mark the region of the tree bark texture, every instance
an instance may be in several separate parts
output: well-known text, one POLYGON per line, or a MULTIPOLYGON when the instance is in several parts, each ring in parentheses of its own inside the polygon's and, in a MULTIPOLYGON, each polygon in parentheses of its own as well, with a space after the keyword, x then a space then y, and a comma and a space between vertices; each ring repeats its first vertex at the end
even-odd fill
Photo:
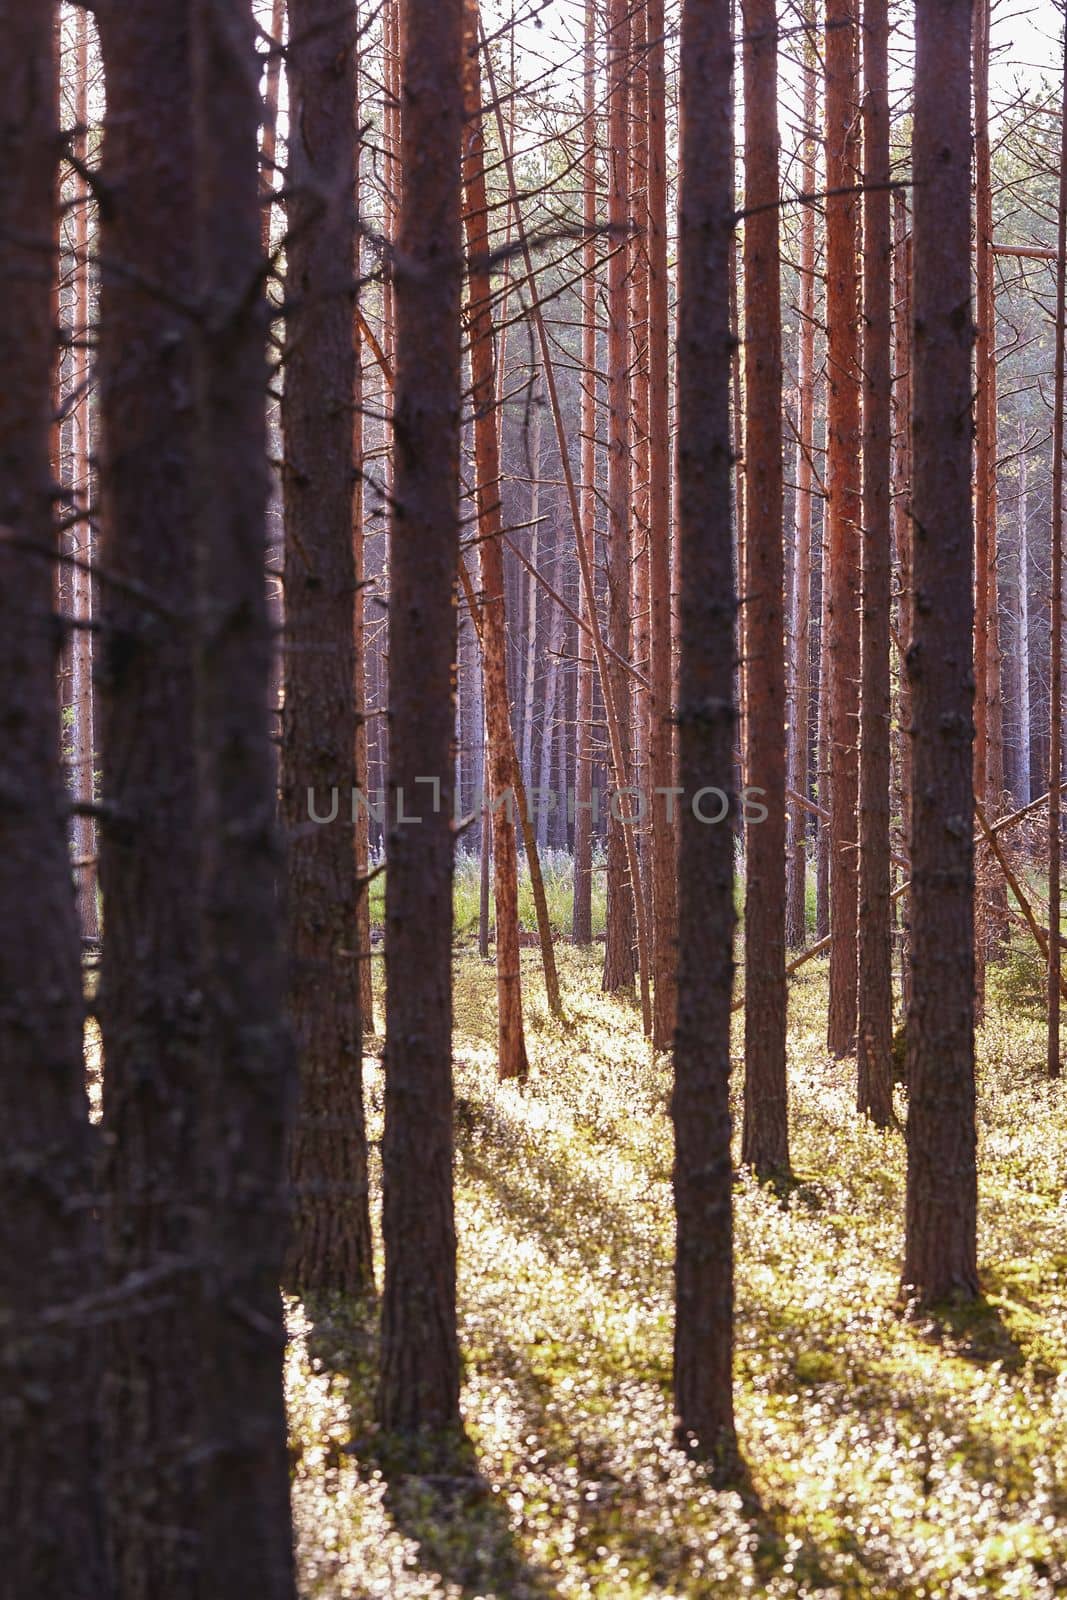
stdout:
POLYGON ((287 308, 282 411, 285 546, 284 685, 281 818, 287 835, 288 1010, 299 1065, 299 1095, 288 1155, 293 1211, 285 1280, 295 1290, 361 1293, 373 1283, 362 1073, 362 1037, 357 910, 363 891, 360 886, 352 795, 356 792, 357 676, 363 665, 355 656, 356 575, 353 543, 355 350, 353 312, 356 257, 355 180, 356 15, 339 12, 333 0, 289 0, 288 78, 291 113, 287 191, 287 308), (317 825, 311 815, 330 816, 336 789, 337 817, 317 825))
POLYGON ((786 793, 781 321, 778 215, 779 188, 777 94, 778 37, 775 0, 742 0, 745 161, 744 287, 746 616, 746 782, 760 789, 766 816, 746 828, 745 973, 745 1073, 742 1160, 762 1178, 785 1175, 789 1169, 786 1057, 787 984, 785 971, 786 847, 785 813, 786 793))
MULTIPOLYGON (((733 793, 735 727, 736 604, 731 543, 732 451, 729 398, 732 345, 728 294, 733 226, 732 33, 728 0, 684 0, 681 43, 681 153, 683 174, 679 220, 678 457, 680 592, 679 783, 691 799, 706 784, 733 793)), ((733 976, 733 830, 728 824, 706 825, 683 803, 680 826, 678 1011, 672 1108, 675 1136, 674 1190, 676 1213, 674 1396, 678 1441, 728 1476, 736 1460, 732 1391, 733 1328, 732 1199, 729 1096, 731 995, 733 976)))
POLYGON ((913 548, 915 611, 907 668, 912 698, 914 798, 911 845, 913 884, 913 999, 907 1022, 908 1152, 904 1286, 923 1305, 978 1293, 976 1254, 976 1153, 974 1055, 973 520, 971 490, 971 352, 973 336, 970 272, 970 0, 917 0, 914 148, 913 548))
POLYGON ((404 175, 395 292, 397 324, 394 505, 391 531, 389 865, 386 883, 386 1094, 383 1154, 383 1234, 386 1260, 378 1415, 382 1427, 402 1433, 451 1427, 459 1421, 459 1365, 456 1326, 456 1251, 452 1175, 453 1148, 451 1028, 452 859, 451 790, 455 632, 454 588, 459 552, 460 347, 463 0, 404 0, 402 29, 402 164, 404 175), (440 780, 440 803, 435 810, 432 786, 415 782, 426 775, 440 780), (402 794, 406 814, 420 822, 398 824, 397 803, 402 794))
POLYGON ((92 1201, 90 1132, 82 1053, 83 1008, 79 929, 70 871, 65 796, 59 765, 53 582, 57 534, 52 514, 51 381, 56 345, 54 302, 58 135, 55 8, 48 0, 3 0, 0 4, 0 123, 6 156, 0 175, 0 286, 5 310, 0 333, 0 676, 3 687, 0 752, 0 1055, 4 1111, 0 1148, 0 1369, 5 1411, 0 1434, 0 1591, 12 1597, 96 1600, 105 1592, 97 1455, 98 1338, 75 1306, 96 1284, 96 1243, 92 1201))
POLYGON ((857 934, 858 735, 860 660, 860 468, 861 452, 858 245, 859 218, 858 47, 858 0, 826 0, 825 50, 827 326, 828 639, 827 643, 830 781, 830 928, 831 938, 828 1049, 837 1056, 848 1055, 855 1047, 858 969, 857 934))

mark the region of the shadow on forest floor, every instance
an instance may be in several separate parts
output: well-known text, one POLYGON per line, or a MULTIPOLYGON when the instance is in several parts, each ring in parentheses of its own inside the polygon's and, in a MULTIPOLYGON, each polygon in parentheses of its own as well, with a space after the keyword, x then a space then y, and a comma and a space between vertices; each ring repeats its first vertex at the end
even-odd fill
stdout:
POLYGON ((408 1439, 381 1433, 374 1419, 380 1312, 378 1299, 360 1304, 332 1296, 319 1302, 304 1302, 310 1325, 308 1353, 345 1381, 352 1439, 344 1452, 355 1458, 361 1473, 379 1472, 387 1485, 383 1505, 397 1530, 416 1545, 420 1569, 437 1575, 471 1600, 493 1593, 514 1600, 552 1600, 557 1592, 549 1577, 525 1560, 510 1526, 506 1506, 479 1468, 474 1447, 462 1430, 408 1439))

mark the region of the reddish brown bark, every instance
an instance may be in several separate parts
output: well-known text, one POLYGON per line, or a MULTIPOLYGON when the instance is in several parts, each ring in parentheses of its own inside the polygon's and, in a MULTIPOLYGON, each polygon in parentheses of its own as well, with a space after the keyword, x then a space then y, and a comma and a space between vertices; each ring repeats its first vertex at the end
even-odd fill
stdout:
MULTIPOLYGON (((607 538, 608 639, 616 655, 629 659, 631 635, 631 481, 629 439, 628 235, 630 216, 628 148, 629 132, 630 0, 607 0, 608 137, 608 198, 609 252, 607 270, 608 531, 607 538)), ((603 987, 608 992, 631 988, 634 981, 634 899, 640 892, 639 881, 631 881, 624 827, 632 826, 613 813, 608 822, 607 865, 607 918, 603 987)), ((630 785, 632 753, 629 680, 616 659, 608 666, 619 724, 618 739, 621 765, 612 774, 617 788, 630 785)))
POLYGON ((1047 974, 1047 1070, 1049 1078, 1058 1078, 1062 1070, 1060 1045, 1062 948, 1060 938, 1062 893, 1061 878, 1062 844, 1061 782, 1063 755, 1063 491, 1064 439, 1067 324, 1067 46, 1065 42, 1063 73, 1064 96, 1061 114, 1061 146, 1055 316, 1055 384, 1053 426, 1052 522, 1050 604, 1050 709, 1048 830, 1049 838, 1049 954, 1047 974))
POLYGON ((860 397, 859 304, 857 258, 859 215, 859 121, 857 113, 858 0, 827 0, 825 42, 826 98, 826 191, 828 447, 827 471, 828 561, 828 682, 830 791, 830 927, 831 939, 828 1047, 834 1055, 845 1056, 856 1046, 857 936, 858 730, 860 658, 860 397))
MULTIPOLYGON (((584 242, 583 246, 581 420, 581 537, 590 553, 594 547, 596 522, 597 282, 596 93, 596 0, 586 0, 583 68, 584 152, 582 167, 584 242)), ((592 940, 591 894, 592 876, 592 777, 593 653, 586 631, 579 629, 575 751, 574 880, 572 934, 575 944, 588 945, 592 940)), ((580 602, 584 612, 585 601, 583 589, 580 602)))
MULTIPOLYGON (((639 875, 633 824, 635 809, 620 776, 628 770, 619 700, 615 696, 609 662, 618 662, 627 678, 625 658, 605 643, 599 621, 592 556, 583 536, 579 494, 571 463, 569 443, 559 394, 552 351, 539 301, 534 296, 531 309, 562 468, 565 491, 578 557, 584 613, 588 624, 603 699, 610 754, 611 771, 616 789, 623 791, 617 808, 625 825, 621 828, 630 879, 636 883, 639 875)), ((483 34, 483 51, 502 151, 510 201, 526 274, 532 285, 537 284, 531 249, 519 204, 514 163, 502 117, 491 55, 486 49, 483 34)), ((649 943, 642 896, 630 899, 636 911, 636 929, 643 1027, 646 1035, 651 1035, 652 1021, 648 951, 649 943)))
POLYGON ((891 330, 892 262, 888 73, 888 0, 863 0, 864 144, 863 369, 864 373, 860 767, 857 1090, 857 1108, 878 1126, 889 1126, 893 1121, 892 1038, 893 1028, 890 827, 891 747, 890 617, 891 611, 891 519, 890 496, 892 411, 891 330))
MULTIPOLYGON (((794 666, 790 748, 790 784, 795 793, 809 795, 809 756, 811 713, 811 610, 815 369, 815 269, 816 215, 813 205, 804 206, 800 222, 798 368, 798 418, 796 463, 795 562, 795 599, 793 617, 794 666)), ((796 804, 791 810, 791 831, 787 875, 786 935, 789 946, 802 947, 806 936, 807 818, 796 804)), ((817 97, 815 39, 810 31, 805 42, 804 79, 804 136, 801 183, 805 192, 814 194, 816 183, 816 133, 817 97)))
POLYGON ((906 1293, 924 1305, 977 1294, 974 1040, 973 649, 973 521, 971 493, 970 76, 970 6, 967 0, 917 0, 914 133, 914 347, 913 362, 914 475, 912 503, 915 616, 907 662, 913 705, 913 999, 907 1027, 909 1102, 906 1242, 903 1281, 906 1293))
POLYGON ((746 628, 746 783, 759 789, 766 816, 746 828, 745 973, 745 1068, 742 1158, 762 1179, 787 1175, 789 1167, 787 1081, 786 1077, 785 872, 785 700, 781 324, 778 218, 777 22, 775 0, 742 0, 745 125, 744 273, 746 628))
POLYGON ((91 1209, 91 1148, 82 1054, 83 1005, 78 921, 71 882, 55 688, 57 636, 53 616, 53 580, 57 538, 52 516, 51 384, 56 344, 54 301, 58 129, 54 40, 57 10, 48 0, 3 0, 0 4, 0 125, 6 156, 0 175, 0 291, 5 309, 0 334, 0 677, 0 1068, 4 1111, 0 1142, 0 1379, 5 1401, 0 1433, 0 1588, 8 1596, 97 1600, 105 1591, 95 1424, 99 1380, 97 1337, 76 1303, 95 1288, 95 1226, 91 1209))
POLYGON ((459 556, 460 306, 462 275, 463 0, 405 0, 402 31, 403 182, 395 291, 397 321, 394 500, 391 532, 389 833, 386 890, 386 1096, 383 1153, 383 1233, 386 1261, 378 1415, 382 1427, 402 1433, 450 1427, 459 1423, 459 1363, 456 1327, 456 1247, 452 1178, 452 767, 455 616, 453 593, 459 556), (420 817, 419 823, 399 823, 397 805, 402 796, 406 815, 420 817), (430 786, 415 781, 428 775, 440 781, 439 805, 430 786))
POLYGON ((676 826, 668 812, 664 791, 674 785, 674 755, 671 593, 671 463, 669 397, 669 347, 665 38, 664 0, 649 0, 647 25, 649 126, 648 131, 649 373, 649 557, 651 726, 649 735, 650 831, 652 900, 653 1044, 666 1050, 672 1041, 676 1014, 677 912, 677 867, 676 826))
MULTIPOLYGON (((901 651, 905 654, 911 639, 913 611, 910 496, 911 484, 911 246, 905 197, 899 190, 894 193, 894 379, 895 434, 893 456, 893 536, 898 575, 898 602, 897 625, 901 651)), ((911 697, 902 655, 898 683, 898 721, 900 732, 901 827, 905 843, 910 837, 910 817, 912 790, 911 749, 911 697)), ((901 898, 902 942, 902 998, 906 1014, 911 998, 911 972, 910 947, 911 902, 910 891, 901 898)))
POLYGON ((480 638, 483 655, 493 832, 498 1018, 498 1077, 526 1079, 528 1068, 523 1022, 518 906, 517 852, 513 813, 504 798, 512 786, 513 750, 507 680, 505 603, 501 503, 501 469, 496 408, 496 383, 484 138, 479 63, 479 10, 477 0, 464 0, 464 105, 466 126, 463 161, 468 285, 467 325, 470 341, 481 596, 480 638))
MULTIPOLYGON (((976 0, 973 16, 976 296, 975 416, 976 422, 975 478, 976 584, 975 655, 976 703, 975 783, 978 800, 995 816, 1000 808, 1004 777, 1002 733, 997 514, 997 408, 996 327, 991 156, 989 126, 990 0, 976 0)), ((977 915, 976 977, 980 1012, 984 1006, 986 957, 993 955, 1006 932, 1006 893, 997 874, 977 915)))
MULTIPOLYGON (((732 347, 728 292, 733 215, 732 34, 727 0, 685 0, 682 11, 681 66, 681 138, 682 186, 679 222, 678 469, 681 641, 678 723, 679 781, 691 801, 706 784, 734 793, 736 613, 731 542, 731 434, 729 396, 732 347)), ((682 805, 679 853, 679 962, 674 1094, 676 1235, 674 1369, 676 1437, 727 1476, 737 1463, 732 1394, 733 1327, 732 1192, 729 1096, 730 1005, 733 974, 733 829, 701 823, 689 803, 682 805)))
POLYGON ((288 1161, 294 1205, 285 1279, 296 1290, 360 1293, 373 1285, 363 1094, 357 909, 361 898, 352 797, 357 790, 356 741, 358 722, 355 643, 356 574, 352 539, 354 470, 352 403, 356 383, 352 304, 355 257, 355 21, 331 0, 288 0, 292 41, 287 55, 291 116, 287 210, 286 337, 282 410, 285 546, 284 699, 281 770, 281 818, 287 834, 288 1003, 301 1084, 288 1161))
POLYGON ((650 646, 650 421, 649 302, 650 296, 648 174, 649 157, 648 126, 650 106, 648 68, 647 7, 643 0, 631 8, 628 138, 629 156, 630 231, 628 274, 630 304, 629 339, 632 546, 630 566, 631 659, 641 672, 643 681, 631 679, 632 781, 643 797, 639 807, 638 843, 640 874, 637 890, 644 899, 646 921, 651 923, 652 899, 648 837, 650 702, 648 679, 650 646))

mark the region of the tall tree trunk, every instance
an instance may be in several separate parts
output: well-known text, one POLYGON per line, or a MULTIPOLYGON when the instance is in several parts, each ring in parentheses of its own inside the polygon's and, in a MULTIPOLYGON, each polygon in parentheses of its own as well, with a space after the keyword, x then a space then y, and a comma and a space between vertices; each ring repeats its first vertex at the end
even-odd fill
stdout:
POLYGON ((645 680, 630 679, 633 756, 631 780, 639 792, 637 840, 641 878, 634 891, 644 898, 646 923, 652 921, 651 877, 648 843, 650 688, 648 681, 650 654, 650 426, 649 315, 650 287, 648 182, 649 157, 648 126, 650 106, 648 64, 648 18, 645 0, 631 7, 628 139, 631 225, 628 273, 630 300, 629 351, 632 544, 630 568, 631 658, 645 680))
MULTIPOLYGON (((533 572, 527 574, 525 649, 523 687, 521 770, 524 782, 532 786, 533 776, 533 748, 537 653, 538 587, 533 572)), ((535 372, 530 383, 529 450, 532 473, 530 488, 529 517, 531 525, 530 561, 534 569, 539 566, 540 520, 540 483, 543 416, 539 375, 535 372)), ((500 604, 503 610, 506 603, 502 592, 500 604)), ((495 496, 499 501, 499 486, 495 496)))
POLYGON ((664 0, 648 0, 648 194, 649 306, 649 555, 651 720, 649 737, 650 839, 653 922, 651 959, 654 982, 653 1044, 663 1051, 671 1046, 676 1016, 677 910, 677 868, 676 825, 667 808, 665 791, 674 785, 674 739, 672 693, 671 548, 671 455, 669 401, 669 346, 665 35, 664 0))
MULTIPOLYGON (((361 1031, 364 1035, 374 1033, 374 1010, 370 899, 366 884, 370 864, 369 753, 367 717, 368 695, 366 604, 367 572, 366 558, 364 420, 363 339, 357 315, 354 331, 355 361, 353 396, 353 472, 352 535, 354 592, 353 641, 355 664, 355 779, 358 790, 369 803, 359 807, 355 825, 355 863, 360 890, 356 911, 356 944, 359 967, 359 999, 361 1031)), ((355 191, 359 203, 359 145, 357 141, 356 152, 357 173, 355 191)), ((359 254, 357 242, 356 259, 358 270, 359 254)))
MULTIPOLYGON (((72 793, 76 806, 85 808, 75 814, 73 828, 79 920, 83 936, 95 940, 99 934, 95 826, 90 812, 95 796, 95 762, 93 664, 91 407, 89 377, 89 187, 78 175, 74 195, 72 284, 73 288, 71 390, 75 398, 71 411, 71 501, 78 518, 69 543, 75 560, 70 579, 74 628, 71 643, 71 698, 73 710, 72 793)), ((89 58, 88 19, 84 9, 76 12, 74 133, 73 148, 84 169, 88 152, 88 92, 89 58)))
MULTIPOLYGON (((975 0, 973 15, 974 125, 976 220, 976 445, 975 468, 976 592, 975 667, 976 686, 976 796, 988 816, 999 812, 1004 784, 1001 693, 997 511, 997 412, 996 323, 991 157, 989 127, 989 88, 991 0, 975 0)), ((1007 929, 1006 887, 995 868, 977 916, 976 972, 980 1010, 984 1006, 985 962, 1003 942, 1007 929)))
MULTIPOLYGON (((498 1072, 500 1079, 526 1079, 528 1068, 523 1019, 518 907, 517 846, 512 808, 502 800, 512 786, 513 746, 506 668, 506 626, 501 501, 501 466, 497 418, 488 215, 479 61, 479 10, 477 0, 464 0, 464 96, 466 131, 463 158, 469 299, 467 309, 473 396, 481 596, 481 627, 492 802, 498 1016, 498 1072)), ((531 611, 537 601, 531 587, 531 611)))
POLYGON ((970 0, 917 0, 913 151, 914 195, 913 498, 915 617, 907 664, 913 704, 914 799, 911 847, 913 886, 913 998, 907 1029, 909 1100, 904 1290, 924 1305, 977 1294, 976 1233, 977 1198, 974 1058, 973 637, 973 526, 971 488, 970 79, 970 0))
POLYGON ((163 1281, 106 1329, 105 1450, 110 1552, 117 1592, 124 1597, 185 1597, 199 1584, 204 1552, 183 1531, 196 1525, 202 1418, 197 1401, 207 1349, 192 1281, 173 1264, 195 1260, 194 1222, 203 1176, 196 1163, 202 1100, 198 864, 190 530, 196 526, 194 489, 193 324, 179 303, 154 293, 156 283, 195 284, 191 39, 188 8, 149 0, 132 16, 127 5, 110 0, 96 11, 107 85, 101 180, 112 199, 101 211, 99 248, 102 268, 98 365, 102 425, 100 567, 112 580, 99 586, 102 803, 99 848, 105 926, 98 1006, 104 1053, 102 1172, 108 1281, 116 1288, 142 1276, 163 1281))
POLYGON ((860 662, 860 368, 857 257, 859 214, 859 148, 857 90, 858 48, 858 0, 827 0, 825 45, 826 91, 827 380, 828 598, 828 682, 830 783, 830 980, 827 1048, 842 1057, 855 1048, 858 970, 857 941, 858 726, 860 662))
POLYGON ((195 507, 198 630, 196 672, 200 853, 199 895, 204 1007, 201 1120, 204 1138, 205 1200, 200 1248, 203 1267, 200 1333, 206 1360, 202 1394, 207 1421, 201 1521, 204 1570, 220 1593, 252 1592, 263 1600, 294 1600, 284 1383, 284 1327, 279 1292, 286 1236, 285 1156, 295 1075, 283 1020, 284 934, 277 886, 283 867, 273 825, 275 784, 269 708, 273 642, 265 591, 267 313, 258 282, 263 272, 256 140, 261 113, 256 80, 254 22, 244 0, 197 0, 192 8, 194 147, 199 318, 196 348, 197 447, 195 507))
POLYGON ((676 1287, 674 1394, 678 1441, 729 1475, 736 1461, 732 1390, 733 1338, 732 1188, 729 1097, 731 996, 733 975, 733 829, 702 823, 691 802, 710 783, 733 795, 735 726, 735 594, 732 574, 729 273, 733 215, 732 36, 728 0, 683 0, 681 48, 681 163, 683 172, 679 222, 678 457, 681 642, 678 724, 679 782, 685 793, 680 827, 678 1013, 672 1110, 675 1131, 676 1287))
POLYGON ((745 379, 746 691, 746 781, 760 790, 766 816, 746 828, 745 973, 745 1070, 742 1160, 762 1178, 784 1177, 789 1170, 786 1040, 787 987, 785 968, 785 701, 781 317, 778 219, 777 0, 741 0, 745 120, 744 337, 745 379))
POLYGON ((891 315, 893 258, 890 177, 888 68, 889 0, 863 0, 864 140, 863 370, 864 374, 860 765, 857 1092, 857 1108, 881 1128, 893 1122, 892 1036, 893 1032, 891 874, 890 852, 891 722, 890 631, 891 595, 891 518, 890 495, 892 410, 891 315))
MULTIPOLYGON (((811 715, 811 599, 816 302, 816 211, 811 204, 804 206, 800 221, 798 368, 799 408, 796 466, 794 664, 790 786, 796 793, 809 797, 809 750, 811 715)), ((787 941, 793 948, 803 947, 806 937, 807 816, 796 804, 792 811, 791 845, 787 867, 787 941)), ((816 127, 817 107, 816 54, 813 17, 806 20, 804 71, 804 128, 801 186, 804 192, 814 194, 816 183, 816 127)))
POLYGON ((389 1432, 445 1428, 459 1423, 459 1364, 456 1325, 456 1248, 452 1178, 452 841, 450 780, 453 721, 451 682, 455 650, 454 586, 459 555, 460 311, 462 273, 463 0, 403 0, 403 190, 396 280, 397 344, 394 433, 396 464, 391 542, 390 739, 388 872, 386 882, 386 956, 387 964, 385 1133, 382 1152, 385 1267, 378 1419, 389 1432), (440 778, 440 804, 426 786, 415 781, 427 775, 440 778), (397 821, 401 797, 407 814, 422 819, 416 825, 397 821))
MULTIPOLYGON (((608 526, 607 557, 609 641, 614 654, 608 666, 619 723, 621 770, 613 774, 616 787, 626 787, 631 782, 631 683, 617 656, 630 659, 631 619, 631 480, 629 447, 628 230, 630 223, 629 168, 628 164, 630 40, 630 0, 607 0, 609 223, 610 228, 607 279, 608 337, 608 526)), ((608 825, 607 870, 607 920, 603 986, 607 993, 632 988, 634 979, 634 899, 640 892, 640 883, 630 881, 624 828, 633 824, 612 813, 608 825)))
POLYGON ((353 537, 355 350, 352 305, 356 263, 355 176, 356 25, 354 12, 339 12, 334 0, 289 0, 291 39, 287 57, 291 115, 287 193, 287 318, 282 411, 285 536, 284 708, 282 730, 281 817, 287 833, 288 1006, 299 1066, 299 1098, 288 1158, 294 1206, 285 1279, 296 1290, 362 1293, 373 1284, 363 1092, 357 911, 361 895, 355 834, 357 676, 364 664, 355 658, 355 567, 353 537), (337 816, 317 826, 311 816, 332 816, 331 793, 337 793, 337 816))
POLYGON ((1064 47, 1055 318, 1055 387, 1053 421, 1050 616, 1050 719, 1048 792, 1049 876, 1049 947, 1047 997, 1047 1072, 1051 1079, 1061 1075, 1060 1039, 1062 946, 1059 935, 1061 926, 1061 797, 1063 729, 1063 637, 1064 615, 1063 578, 1063 483, 1067 322, 1067 38, 1064 47))
POLYGON ((55 689, 54 560, 57 547, 49 456, 55 343, 54 300, 58 131, 54 34, 57 10, 49 0, 3 0, 0 4, 0 123, 7 157, 0 172, 0 280, 4 309, 0 339, 0 680, 4 684, 0 773, 0 1051, 4 1113, 0 1144, 0 1368, 5 1414, 0 1436, 0 1587, 11 1596, 95 1600, 105 1593, 95 1417, 99 1381, 97 1337, 73 1309, 95 1282, 95 1227, 91 1207, 91 1150, 82 1050, 83 1006, 78 922, 70 875, 55 689))
POLYGON ((1018 585, 1018 646, 1020 745, 1019 757, 1020 793, 1017 798, 1019 805, 1027 805, 1033 797, 1030 752, 1032 711, 1030 682, 1031 660, 1031 638, 1029 584, 1028 465, 1024 422, 1020 420, 1019 459, 1018 585))
MULTIPOLYGON (((895 555, 898 571, 898 634, 901 650, 898 696, 898 721, 901 732, 900 766, 901 780, 901 825, 906 849, 911 829, 912 779, 911 698, 904 658, 911 639, 913 611, 911 487, 911 244, 904 194, 894 192, 894 402, 896 417, 896 433, 893 460, 893 523, 895 555)), ((910 884, 901 897, 902 939, 902 998, 906 1014, 911 1002, 911 895, 910 884)))
MULTIPOLYGON (((816 765, 818 801, 823 810, 828 809, 830 782, 829 724, 829 623, 828 506, 824 500, 823 516, 818 541, 818 586, 819 623, 816 657, 817 664, 816 707, 816 765)), ((816 942, 822 942, 830 937, 830 877, 831 823, 823 817, 818 820, 816 843, 816 942)))
MULTIPOLYGON (((596 68, 597 0, 586 0, 584 49, 583 230, 581 424, 581 534, 592 562, 596 522, 597 312, 596 68)), ((579 628, 578 643, 575 761, 573 943, 586 946, 592 942, 591 890, 592 880, 592 780, 593 652, 587 631, 579 628)), ((580 611, 585 614, 585 592, 580 584, 580 611)))

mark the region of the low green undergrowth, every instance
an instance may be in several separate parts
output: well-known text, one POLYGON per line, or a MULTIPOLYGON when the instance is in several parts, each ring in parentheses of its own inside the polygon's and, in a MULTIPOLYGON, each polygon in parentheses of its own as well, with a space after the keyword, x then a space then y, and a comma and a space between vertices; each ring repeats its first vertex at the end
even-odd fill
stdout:
MULTIPOLYGON (((737 1423, 751 1480, 742 1492, 721 1492, 671 1446, 672 1231, 668 1061, 649 1056, 634 1003, 600 995, 598 954, 559 948, 568 1024, 549 1020, 533 950, 523 951, 532 1071, 526 1087, 495 1083, 493 968, 465 953, 456 966, 457 1224, 465 1437, 448 1459, 400 1464, 372 1426, 376 1307, 292 1305, 289 1380, 301 1584, 304 1597, 636 1599, 643 1596, 1042 1597, 1067 1593, 1067 1093, 1043 1080, 1040 1013, 1002 1006, 994 981, 980 1047, 981 1261, 985 1300, 945 1318, 908 1319, 897 1304, 905 1170, 901 1135, 875 1132, 854 1115, 853 1067, 824 1054, 826 967, 815 962, 796 978, 789 1017, 794 1185, 783 1201, 742 1175, 736 1183, 737 1423)), ((381 1139, 382 1092, 380 1064, 367 1059, 370 1136, 381 1139)))

